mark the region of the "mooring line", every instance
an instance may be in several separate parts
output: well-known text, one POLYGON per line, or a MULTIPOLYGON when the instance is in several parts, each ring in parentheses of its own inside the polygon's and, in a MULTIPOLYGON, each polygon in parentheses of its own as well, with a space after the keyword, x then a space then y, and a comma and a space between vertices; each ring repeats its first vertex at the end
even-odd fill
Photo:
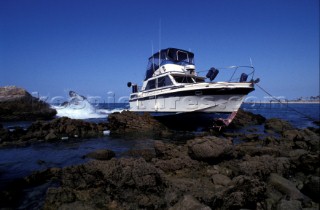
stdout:
MULTIPOLYGON (((296 112, 301 115, 307 118, 312 121, 318 121, 318 120, 297 110, 287 105, 287 108, 291 109, 292 111, 296 112)), ((263 91, 267 94, 273 99, 277 101, 281 104, 285 104, 282 102, 280 102, 282 101, 278 99, 271 94, 259 85, 258 84, 254 84, 257 86, 263 91)))

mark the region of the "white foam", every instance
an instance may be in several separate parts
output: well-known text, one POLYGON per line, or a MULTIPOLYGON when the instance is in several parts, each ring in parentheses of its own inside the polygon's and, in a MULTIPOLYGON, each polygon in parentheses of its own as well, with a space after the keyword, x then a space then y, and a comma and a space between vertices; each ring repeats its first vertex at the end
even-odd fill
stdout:
POLYGON ((92 106, 88 101, 84 100, 77 104, 69 104, 66 106, 52 106, 57 112, 57 117, 68 117, 72 119, 83 119, 102 118, 106 118, 110 113, 119 112, 123 111, 123 109, 116 109, 112 110, 102 109, 96 109, 96 107, 92 106))
POLYGON ((59 106, 52 106, 52 108, 56 109, 57 113, 57 117, 68 117, 72 119, 80 119, 105 118, 111 113, 117 112, 121 112, 125 109, 119 109, 119 108, 111 110, 103 109, 98 109, 97 106, 94 106, 88 102, 88 100, 84 97, 80 95, 79 95, 73 91, 70 91, 69 96, 70 94, 70 100, 67 102, 63 103, 63 105, 59 106))

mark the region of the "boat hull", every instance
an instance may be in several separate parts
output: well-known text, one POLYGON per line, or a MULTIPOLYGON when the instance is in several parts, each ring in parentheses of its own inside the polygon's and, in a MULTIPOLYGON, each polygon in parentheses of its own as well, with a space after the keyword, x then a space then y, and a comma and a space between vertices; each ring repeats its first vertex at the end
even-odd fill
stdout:
POLYGON ((254 89, 252 88, 228 88, 230 89, 222 88, 218 89, 198 89, 182 91, 169 91, 160 93, 152 94, 145 94, 142 96, 129 101, 130 105, 130 110, 136 112, 148 112, 153 115, 170 115, 180 113, 196 112, 213 113, 230 113, 238 110, 248 93, 254 89))
POLYGON ((240 107, 248 93, 249 93, 255 89, 249 83, 233 84, 228 83, 218 84, 213 84, 206 83, 199 85, 194 85, 187 87, 167 89, 156 91, 144 92, 129 101, 130 105, 130 110, 139 113, 148 113, 158 118, 167 119, 170 121, 180 123, 186 121, 197 124, 207 124, 209 121, 212 127, 214 121, 220 120, 224 120, 224 122, 230 121, 232 113, 236 113, 240 107))

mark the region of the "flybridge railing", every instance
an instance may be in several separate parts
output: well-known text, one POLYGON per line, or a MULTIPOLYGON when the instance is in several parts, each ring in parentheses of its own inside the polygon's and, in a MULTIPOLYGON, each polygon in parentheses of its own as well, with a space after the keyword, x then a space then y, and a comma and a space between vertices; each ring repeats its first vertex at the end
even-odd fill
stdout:
POLYGON ((215 81, 235 82, 247 82, 251 81, 256 83, 260 81, 258 79, 254 81, 254 76, 255 70, 253 66, 228 66, 230 67, 225 67, 217 68, 213 67, 208 70, 210 71, 198 71, 198 76, 202 76, 204 73, 204 77, 208 78, 212 83, 216 78, 219 78, 215 81), (227 71, 230 70, 229 72, 227 71))

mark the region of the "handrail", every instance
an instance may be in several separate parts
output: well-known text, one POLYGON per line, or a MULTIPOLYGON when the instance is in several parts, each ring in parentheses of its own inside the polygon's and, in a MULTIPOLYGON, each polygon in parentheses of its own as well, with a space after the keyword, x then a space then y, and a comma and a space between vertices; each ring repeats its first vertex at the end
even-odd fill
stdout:
MULTIPOLYGON (((234 71, 231 76, 229 80, 226 80, 229 82, 234 79, 235 78, 233 78, 239 68, 249 68, 253 70, 248 74, 248 76, 252 75, 251 78, 251 80, 253 80, 255 71, 255 68, 252 66, 229 66, 227 67, 223 67, 217 68, 215 69, 221 70, 225 70, 227 69, 234 70, 234 71)), ((207 72, 207 70, 203 71, 197 71, 198 75, 200 75, 199 73, 207 72)))

